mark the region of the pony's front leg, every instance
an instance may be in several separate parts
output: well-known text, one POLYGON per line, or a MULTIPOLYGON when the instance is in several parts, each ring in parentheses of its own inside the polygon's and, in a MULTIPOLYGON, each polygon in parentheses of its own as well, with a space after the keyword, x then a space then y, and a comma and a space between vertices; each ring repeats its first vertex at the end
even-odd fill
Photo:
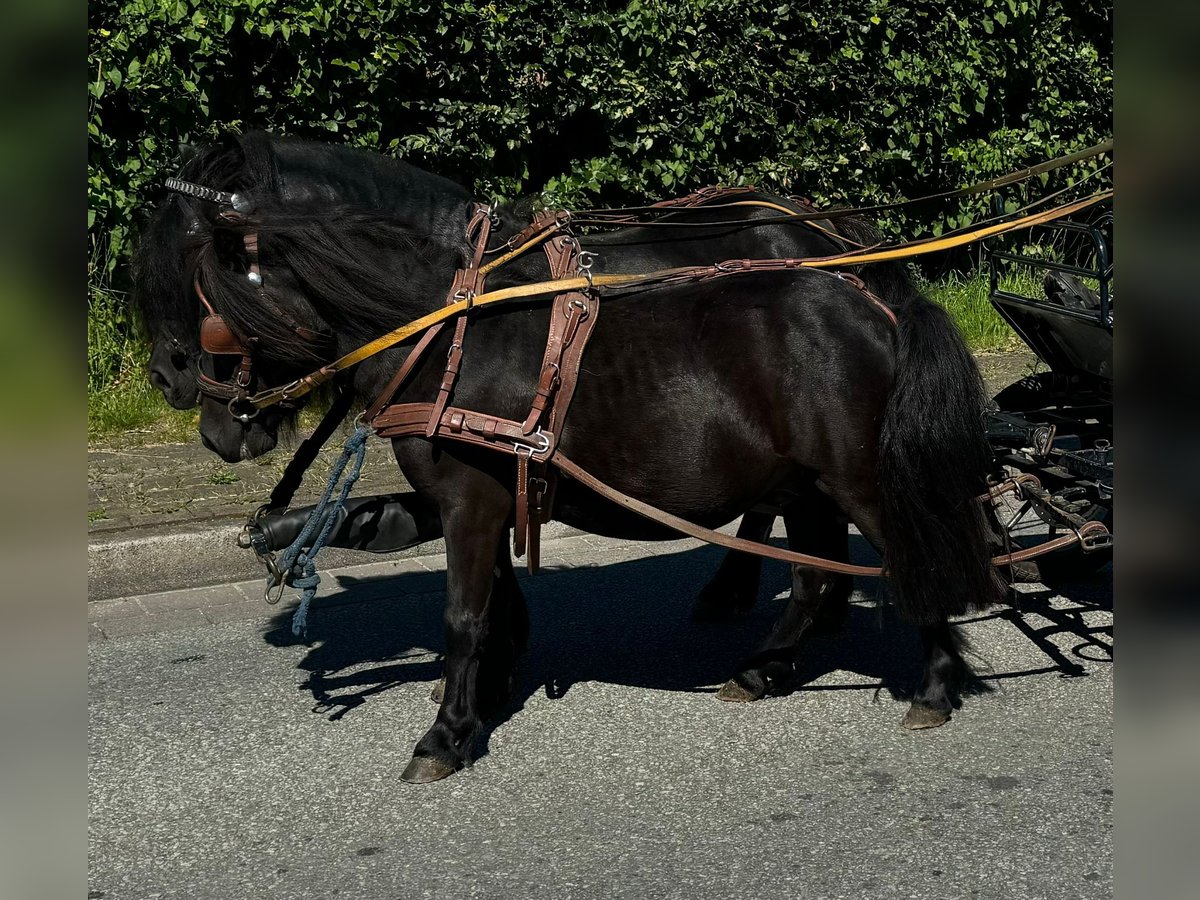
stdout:
MULTIPOLYGON (((481 724, 480 698, 494 698, 503 692, 497 685, 482 683, 509 676, 491 659, 493 642, 513 643, 510 626, 497 630, 504 633, 490 634, 490 608, 496 585, 497 546, 506 535, 507 508, 488 492, 465 492, 462 499, 443 512, 447 559, 447 595, 445 613, 446 653, 444 698, 433 725, 417 744, 412 759, 401 776, 409 783, 428 783, 448 776, 469 762, 471 746, 481 724)), ((511 650, 497 655, 512 660, 511 650)), ((510 507, 512 497, 504 497, 510 507)))
MULTIPOLYGON (((512 662, 524 652, 528 644, 530 627, 527 603, 514 572, 507 533, 502 536, 497 555, 495 573, 496 579, 489 607, 488 635, 496 639, 489 642, 489 659, 493 664, 503 666, 506 655, 510 657, 509 666, 511 679, 512 662), (509 642, 501 641, 500 636, 504 629, 508 629, 509 642)), ((431 692, 431 701, 440 705, 444 700, 446 679, 443 673, 431 692)), ((506 695, 496 697, 498 702, 506 699, 506 695)))

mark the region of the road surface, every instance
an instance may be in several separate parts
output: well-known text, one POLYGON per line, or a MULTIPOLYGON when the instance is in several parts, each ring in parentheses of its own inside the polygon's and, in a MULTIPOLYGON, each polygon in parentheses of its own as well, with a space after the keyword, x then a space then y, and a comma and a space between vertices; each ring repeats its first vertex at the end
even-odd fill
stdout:
MULTIPOLYGON (((1112 598, 1110 577, 1056 594, 1040 586, 1022 586, 1020 616, 1005 608, 973 617, 964 625, 991 693, 970 697, 946 727, 916 734, 900 729, 904 694, 918 675, 916 635, 879 605, 874 582, 860 580, 845 633, 810 640, 802 657, 802 688, 749 705, 719 703, 714 692, 766 632, 786 587, 786 566, 769 565, 759 604, 750 616, 728 625, 694 625, 687 618, 692 600, 720 559, 718 552, 687 541, 640 545, 574 535, 544 547, 548 571, 524 582, 534 629, 514 704, 480 739, 475 767, 429 787, 403 784, 398 776, 435 712, 428 693, 440 670, 442 557, 423 557, 326 573, 307 645, 290 638, 286 608, 261 606, 255 585, 232 585, 91 604, 89 898, 128 898, 593 898, 1101 898, 1112 892, 1112 598)), ((855 556, 871 559, 860 538, 855 556)))

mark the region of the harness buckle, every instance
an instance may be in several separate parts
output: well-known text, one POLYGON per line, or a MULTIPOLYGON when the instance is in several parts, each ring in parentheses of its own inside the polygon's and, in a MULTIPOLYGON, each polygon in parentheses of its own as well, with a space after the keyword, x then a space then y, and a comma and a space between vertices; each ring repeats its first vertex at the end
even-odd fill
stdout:
POLYGON ((550 438, 540 426, 528 436, 513 437, 514 451, 518 456, 526 455, 530 458, 536 454, 542 454, 549 450, 551 443, 550 438))

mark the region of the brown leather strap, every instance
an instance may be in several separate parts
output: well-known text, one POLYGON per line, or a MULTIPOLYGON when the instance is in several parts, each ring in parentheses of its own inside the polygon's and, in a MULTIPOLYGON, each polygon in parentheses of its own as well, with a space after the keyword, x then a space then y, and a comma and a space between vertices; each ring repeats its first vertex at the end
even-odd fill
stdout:
POLYGON ((259 241, 257 232, 248 232, 243 235, 243 244, 248 260, 248 271, 252 281, 261 286, 262 278, 259 254, 259 241))
POLYGON ((600 304, 598 297, 580 293, 562 295, 554 313, 568 320, 565 326, 570 337, 565 342, 559 362, 559 383, 545 428, 551 435, 560 436, 565 426, 566 417, 577 386, 579 372, 582 364, 582 356, 598 319, 600 304))
POLYGON ((743 539, 700 526, 631 497, 599 480, 558 451, 552 458, 551 463, 563 472, 611 501, 644 517, 694 538, 731 549, 842 574, 876 576, 882 574, 880 567, 862 566, 825 559, 743 539))
MULTIPOLYGON (((522 425, 523 434, 532 435, 546 418, 545 432, 550 435, 552 446, 557 444, 576 385, 582 354, 595 323, 599 305, 598 298, 582 292, 574 291, 555 296, 550 312, 550 321, 540 376, 530 410, 522 425)), ((543 461, 536 463, 538 475, 532 477, 528 470, 535 464, 532 459, 524 460, 524 452, 519 454, 518 486, 517 511, 514 534, 514 552, 517 557, 526 555, 529 574, 536 574, 540 563, 540 527, 551 515, 552 488, 556 476, 543 461)), ((558 235, 544 245, 552 278, 561 278, 579 267, 580 243, 571 235, 558 235)))
POLYGON ((852 273, 836 272, 837 277, 855 287, 871 302, 889 318, 893 326, 898 328, 898 321, 897 317, 891 308, 887 306, 885 302, 870 290, 862 279, 852 273))
POLYGON ((436 423, 440 420, 442 412, 446 407, 460 371, 468 318, 464 315, 457 320, 452 342, 447 357, 447 361, 434 403, 426 433, 426 437, 432 437, 436 429, 436 423))
MULTIPOLYGON (((574 389, 581 355, 595 322, 598 301, 581 292, 569 292, 555 296, 550 313, 550 325, 539 378, 530 410, 523 424, 526 434, 531 434, 541 421, 548 408, 552 408, 550 430, 558 434, 574 389)), ((545 249, 553 279, 564 277, 577 265, 579 244, 571 235, 561 235, 546 243, 545 249)))
POLYGON ((756 186, 748 185, 746 186, 709 186, 698 189, 692 193, 680 198, 665 200, 652 204, 650 208, 657 209, 693 208, 735 196, 760 192, 756 186))
POLYGON ((523 431, 522 423, 500 417, 448 406, 438 419, 433 419, 434 403, 405 403, 387 406, 372 420, 372 426, 379 436, 390 438, 426 434, 430 421, 436 421, 435 437, 447 438, 508 453, 515 453, 518 447, 532 450, 533 460, 545 461, 552 451, 557 437, 541 429, 527 436, 523 431))
POLYGON ((363 418, 368 423, 372 422, 379 413, 392 399, 410 375, 429 347, 444 328, 445 323, 439 323, 426 331, 381 393, 365 412, 363 418))
POLYGON ((426 430, 426 437, 433 437, 443 411, 447 405, 460 371, 470 308, 470 300, 483 290, 484 277, 479 268, 490 235, 491 221, 489 210, 485 205, 476 203, 466 230, 466 236, 472 247, 468 267, 457 270, 444 305, 449 306, 464 300, 468 302, 467 311, 460 315, 457 321, 442 380, 426 430))
POLYGON ((489 254, 503 251, 516 250, 534 238, 548 230, 565 227, 569 223, 571 215, 567 210, 544 209, 534 215, 529 225, 513 235, 502 244, 493 250, 485 251, 489 254))
MULTIPOLYGON (((876 576, 884 574, 880 567, 860 566, 817 557, 743 539, 700 526, 629 496, 596 478, 560 452, 556 452, 551 459, 552 464, 566 474, 613 502, 648 519, 705 542, 726 547, 730 549, 841 574, 876 576)), ((1075 531, 1026 549, 994 557, 991 561, 994 566, 1005 566, 1024 561, 1073 545, 1093 535, 1107 533, 1107 528, 1102 523, 1093 521, 1075 531)))
POLYGON ((519 558, 523 556, 526 551, 529 519, 529 494, 528 489, 530 456, 524 453, 517 453, 517 472, 515 496, 515 517, 513 537, 514 555, 519 558))
POLYGON ((528 500, 527 533, 527 570, 532 575, 537 574, 540 564, 540 530, 543 523, 549 520, 549 486, 553 476, 544 464, 539 464, 544 474, 539 477, 529 476, 528 481, 529 496, 528 500))

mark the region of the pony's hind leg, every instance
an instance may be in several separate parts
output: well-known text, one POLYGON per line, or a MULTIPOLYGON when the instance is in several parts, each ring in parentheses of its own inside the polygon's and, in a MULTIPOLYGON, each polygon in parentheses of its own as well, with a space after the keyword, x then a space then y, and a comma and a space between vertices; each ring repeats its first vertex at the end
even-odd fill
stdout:
MULTIPOLYGON (((716 573, 701 591, 693 608, 692 619, 698 622, 713 622, 726 621, 750 610, 757 600, 760 586, 761 559, 754 555, 737 551, 729 551, 723 559, 716 573)), ((741 538, 763 543, 769 538, 775 519, 772 513, 749 511, 743 515, 736 535, 741 538)))
POLYGON ((905 729, 918 730, 940 726, 950 719, 952 710, 960 704, 960 692, 965 679, 969 674, 969 668, 960 651, 960 638, 955 628, 947 622, 933 625, 921 626, 920 631, 924 647, 924 667, 921 683, 902 722, 905 729))
MULTIPOLYGON (((902 722, 903 727, 914 730, 936 727, 949 721, 952 709, 960 705, 959 692, 971 670, 960 654, 961 639, 944 614, 917 623, 924 647, 922 681, 902 722)), ((835 491, 840 506, 857 526, 861 533, 881 555, 885 555, 880 507, 877 499, 857 490, 842 488, 835 491)), ((901 616, 913 621, 914 617, 901 607, 901 616)), ((858 484, 870 483, 859 479, 858 484)))
MULTIPOLYGON (((792 569, 792 591, 787 605, 760 651, 742 665, 738 673, 721 688, 718 694, 720 699, 733 702, 747 702, 759 699, 770 690, 784 687, 792 679, 799 640, 811 629, 828 629, 838 627, 844 621, 853 584, 852 577, 795 565, 792 569)), ((814 489, 805 497, 790 504, 783 510, 790 548, 794 550, 841 561, 848 559, 847 526, 838 519, 836 509, 824 494, 814 489)))

